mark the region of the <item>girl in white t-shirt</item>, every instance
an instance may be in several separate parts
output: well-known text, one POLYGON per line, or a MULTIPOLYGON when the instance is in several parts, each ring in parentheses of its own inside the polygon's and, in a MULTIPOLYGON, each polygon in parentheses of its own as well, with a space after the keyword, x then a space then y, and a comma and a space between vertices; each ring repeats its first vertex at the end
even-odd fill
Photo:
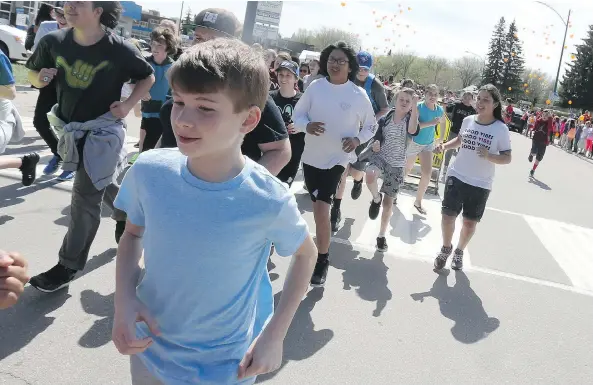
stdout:
POLYGON ((463 265, 463 253, 474 233, 477 224, 482 218, 493 182, 496 164, 507 164, 511 162, 511 147, 509 131, 502 118, 501 97, 499 91, 495 86, 489 84, 482 87, 479 91, 476 103, 477 115, 469 116, 464 119, 458 137, 436 148, 437 152, 460 148, 457 156, 447 172, 446 186, 442 203, 442 223, 443 245, 434 262, 435 269, 439 270, 445 267, 447 259, 453 251, 452 240, 457 216, 463 212, 463 223, 458 242, 451 265, 452 269, 461 270, 463 265))

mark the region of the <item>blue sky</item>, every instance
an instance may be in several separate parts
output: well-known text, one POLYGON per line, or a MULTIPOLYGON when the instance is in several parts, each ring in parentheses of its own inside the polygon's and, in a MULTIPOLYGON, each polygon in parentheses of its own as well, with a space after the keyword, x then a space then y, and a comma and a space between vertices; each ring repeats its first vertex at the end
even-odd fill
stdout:
MULTIPOLYGON (((363 48, 372 52, 381 53, 391 48, 395 51, 409 51, 421 56, 436 55, 452 59, 466 55, 466 50, 483 57, 486 53, 493 28, 502 15, 509 21, 516 20, 527 66, 544 71, 554 77, 556 73, 564 30, 561 20, 553 11, 531 0, 498 1, 486 0, 425 0, 405 1, 394 0, 385 2, 371 1, 343 1, 345 6, 341 5, 342 1, 284 1, 279 32, 288 37, 299 28, 313 29, 322 26, 342 28, 359 34, 362 41, 363 48)), ((552 6, 566 19, 568 10, 572 8, 571 23, 567 39, 564 61, 569 61, 574 48, 586 34, 589 24, 593 24, 593 1, 566 0, 546 2, 552 6)), ((207 7, 225 8, 235 13, 239 19, 243 21, 247 1, 184 1, 185 10, 190 7, 194 14, 207 7)), ((181 10, 181 1, 148 1, 136 1, 145 8, 156 9, 166 16, 178 17, 181 10)))

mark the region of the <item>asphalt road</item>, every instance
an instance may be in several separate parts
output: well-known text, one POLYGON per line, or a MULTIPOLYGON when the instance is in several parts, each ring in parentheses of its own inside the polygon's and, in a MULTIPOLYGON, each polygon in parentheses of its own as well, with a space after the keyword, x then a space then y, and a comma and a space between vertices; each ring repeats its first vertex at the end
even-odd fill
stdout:
MULTIPOLYGON (((280 371, 257 379, 261 383, 278 385, 315 384, 324 385, 397 384, 585 384, 593 377, 593 328, 593 203, 591 186, 593 164, 550 146, 533 182, 528 180, 530 141, 513 133, 513 163, 499 167, 486 212, 469 247, 464 272, 433 273, 431 263, 440 245, 439 197, 433 196, 424 203, 429 215, 420 217, 412 207, 412 192, 402 192, 388 232, 389 253, 382 254, 373 251, 378 223, 367 218, 370 195, 366 190, 357 202, 346 198, 342 205, 343 222, 331 245, 331 266, 325 288, 310 290, 304 298, 285 341, 284 362, 280 371)), ((47 295, 28 287, 19 305, 0 314, 0 384, 19 385, 74 384, 130 384, 127 358, 119 355, 110 341, 113 302, 115 257, 114 226, 106 210, 85 271, 66 291, 47 295)), ((70 183, 60 183, 43 176, 31 187, 22 188, 17 171, 0 170, 0 247, 20 251, 28 257, 32 275, 53 266, 67 226, 70 183)), ((21 93, 16 101, 29 133, 22 144, 8 147, 7 155, 40 150, 44 164, 51 156, 30 125, 36 92, 21 93)), ((270 274, 278 299, 289 260, 273 255, 270 274)), ((293 185, 303 215, 314 232, 311 204, 299 181, 293 185)), ((132 151, 140 120, 130 117, 128 147, 132 151)))

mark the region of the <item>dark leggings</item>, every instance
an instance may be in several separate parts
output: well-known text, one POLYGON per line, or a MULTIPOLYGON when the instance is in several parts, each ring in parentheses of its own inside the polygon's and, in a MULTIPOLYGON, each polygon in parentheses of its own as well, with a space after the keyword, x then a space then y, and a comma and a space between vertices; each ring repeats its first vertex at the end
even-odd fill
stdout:
POLYGON ((154 118, 142 118, 141 124, 141 128, 145 131, 146 135, 143 142, 142 147, 142 152, 152 149, 154 149, 156 145, 162 134, 162 126, 160 118, 156 117, 154 118))
POLYGON ((49 147, 51 151, 54 155, 59 157, 57 152, 58 140, 55 134, 51 128, 47 116, 47 114, 56 103, 57 105, 57 94, 54 82, 52 82, 44 88, 39 89, 39 93, 34 113, 33 123, 36 129, 39 134, 49 147))
POLYGON ((290 144, 291 144, 292 155, 290 160, 286 166, 281 170, 277 177, 283 182, 287 183, 291 185, 298 171, 298 170, 305 144, 305 133, 298 133, 289 135, 290 144))

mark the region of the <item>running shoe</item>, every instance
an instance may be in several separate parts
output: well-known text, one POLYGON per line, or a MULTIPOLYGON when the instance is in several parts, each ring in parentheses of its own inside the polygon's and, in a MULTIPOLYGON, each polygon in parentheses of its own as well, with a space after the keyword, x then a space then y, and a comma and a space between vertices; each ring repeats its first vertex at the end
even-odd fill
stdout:
POLYGON ((21 158, 22 162, 21 166, 19 168, 22 174, 22 184, 25 186, 29 186, 35 181, 36 177, 36 167, 40 159, 39 155, 36 153, 31 153, 26 155, 21 158))
POLYGON ((379 194, 380 199, 378 203, 373 199, 370 204, 369 211, 369 217, 372 221, 378 217, 380 210, 382 199, 382 194, 379 194))
POLYGON ((311 286, 316 287, 321 287, 325 284, 329 266, 329 258, 322 258, 317 261, 310 283, 311 286))
POLYGON ((73 281, 77 271, 66 267, 58 263, 58 264, 46 272, 33 277, 29 282, 29 284, 38 290, 47 293, 51 293, 66 287, 73 281))
POLYGON ((534 171, 532 168, 529 173, 530 177, 534 177, 534 171))
POLYGON ((358 181, 355 180, 351 191, 351 197, 353 200, 357 200, 360 196, 362 191, 362 180, 358 181))
POLYGON ((332 232, 336 232, 339 228, 339 224, 341 220, 341 209, 334 206, 331 207, 330 216, 330 220, 332 232))
POLYGON ((377 239, 376 250, 380 252, 385 252, 388 250, 388 246, 385 237, 377 237, 377 239))
POLYGON ((44 175, 50 175, 54 174, 58 170, 62 163, 62 162, 61 158, 55 155, 54 155, 44 169, 43 172, 44 175))
POLYGON ((447 258, 451 255, 452 251, 452 246, 448 247, 442 246, 442 247, 436 258, 434 262, 434 267, 436 270, 440 270, 444 268, 446 264, 447 258))
POLYGON ((463 251, 458 249, 456 249, 453 256, 452 260, 451 267, 454 270, 462 270, 463 266, 463 251))
POLYGON ((63 171, 57 178, 57 180, 62 181, 69 181, 73 180, 75 176, 75 172, 73 171, 63 171))

